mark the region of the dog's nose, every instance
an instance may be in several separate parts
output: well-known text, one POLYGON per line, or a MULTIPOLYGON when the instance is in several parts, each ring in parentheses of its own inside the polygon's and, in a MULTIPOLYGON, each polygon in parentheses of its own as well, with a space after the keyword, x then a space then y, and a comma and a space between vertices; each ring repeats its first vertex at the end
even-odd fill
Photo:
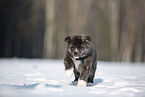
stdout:
POLYGON ((74 54, 75 55, 79 54, 75 51, 74 54))

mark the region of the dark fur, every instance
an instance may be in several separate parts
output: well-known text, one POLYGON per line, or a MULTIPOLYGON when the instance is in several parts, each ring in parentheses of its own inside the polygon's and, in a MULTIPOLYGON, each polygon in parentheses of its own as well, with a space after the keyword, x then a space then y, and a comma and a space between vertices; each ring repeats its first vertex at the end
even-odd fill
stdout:
POLYGON ((67 47, 66 52, 64 58, 65 70, 67 70, 73 68, 74 68, 75 80, 73 81, 78 81, 78 79, 83 80, 88 83, 93 83, 93 81, 95 73, 97 66, 97 55, 96 51, 92 45, 91 41, 91 37, 90 36, 80 35, 72 35, 74 36, 69 36, 65 38, 65 42, 67 43, 67 47), (81 62, 81 65, 80 63, 77 69, 75 65, 73 60, 76 60, 81 62))

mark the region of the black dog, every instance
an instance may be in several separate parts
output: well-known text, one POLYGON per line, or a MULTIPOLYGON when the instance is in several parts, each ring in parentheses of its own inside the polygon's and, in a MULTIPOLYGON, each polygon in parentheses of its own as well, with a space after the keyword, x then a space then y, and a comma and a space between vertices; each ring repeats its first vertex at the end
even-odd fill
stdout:
POLYGON ((73 84, 77 84, 77 86, 90 86, 94 85, 93 82, 94 77, 97 66, 97 55, 96 51, 92 45, 91 41, 91 37, 90 36, 80 35, 71 35, 73 36, 69 36, 65 38, 65 42, 67 43, 67 47, 66 52, 64 58, 65 69, 65 73, 67 77, 71 77, 74 71, 75 79, 74 81, 73 84))

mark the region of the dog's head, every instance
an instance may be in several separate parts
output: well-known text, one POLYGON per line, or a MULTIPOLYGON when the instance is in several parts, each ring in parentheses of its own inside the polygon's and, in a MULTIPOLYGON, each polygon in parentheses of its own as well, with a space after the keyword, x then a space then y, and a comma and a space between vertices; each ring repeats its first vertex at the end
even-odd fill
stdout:
POLYGON ((80 35, 74 35, 72 36, 67 36, 65 39, 66 44, 67 42, 67 49, 71 57, 76 58, 74 59, 82 58, 86 56, 90 53, 91 49, 90 45, 91 47, 90 43, 91 45, 91 37, 90 36, 80 35))

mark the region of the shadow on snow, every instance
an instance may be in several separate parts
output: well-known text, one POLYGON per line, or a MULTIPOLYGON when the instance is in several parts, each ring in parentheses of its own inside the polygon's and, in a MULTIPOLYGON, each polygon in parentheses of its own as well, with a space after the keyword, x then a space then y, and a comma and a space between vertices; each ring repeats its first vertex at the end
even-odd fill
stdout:
POLYGON ((0 84, 0 87, 12 88, 19 89, 33 89, 38 85, 40 84, 38 83, 34 83, 36 84, 25 85, 27 84, 21 85, 16 85, 4 84, 0 84))
MULTIPOLYGON (((36 89, 34 88, 40 84, 41 83, 34 83, 36 84, 25 85, 27 84, 21 85, 16 85, 4 84, 0 84, 0 88, 9 88, 22 89, 36 89)), ((46 87, 59 88, 60 88, 64 85, 57 85, 45 84, 46 87)), ((104 79, 94 79, 94 85, 96 85, 104 81, 102 80, 104 79)))
POLYGON ((98 85, 96 84, 101 83, 103 82, 103 79, 94 79, 94 85, 98 85))

